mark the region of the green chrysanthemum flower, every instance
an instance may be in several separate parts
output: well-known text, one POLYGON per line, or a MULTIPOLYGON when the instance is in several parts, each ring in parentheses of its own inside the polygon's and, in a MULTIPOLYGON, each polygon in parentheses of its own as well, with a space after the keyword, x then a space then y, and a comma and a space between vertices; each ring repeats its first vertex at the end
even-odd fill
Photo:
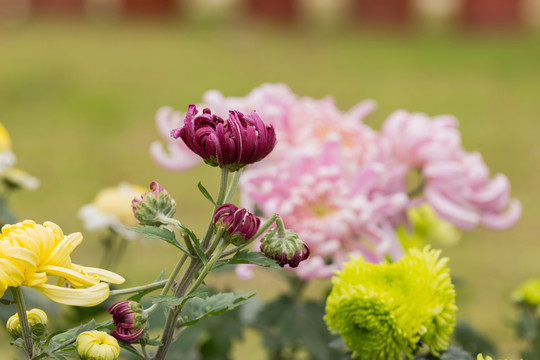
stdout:
POLYGON ((401 359, 402 352, 410 357, 420 342, 429 346, 434 356, 447 349, 450 335, 455 325, 455 316, 457 309, 455 305, 455 291, 451 281, 446 258, 440 259, 440 252, 427 247, 423 250, 412 249, 400 260, 395 263, 370 264, 359 258, 345 264, 344 269, 333 278, 333 288, 327 300, 325 320, 330 330, 336 333, 340 333, 348 347, 353 351, 353 356, 371 360, 401 359))

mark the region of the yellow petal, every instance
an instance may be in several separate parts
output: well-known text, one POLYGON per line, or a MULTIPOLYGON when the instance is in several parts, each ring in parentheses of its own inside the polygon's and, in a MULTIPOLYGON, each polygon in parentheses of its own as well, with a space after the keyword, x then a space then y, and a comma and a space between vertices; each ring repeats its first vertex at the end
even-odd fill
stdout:
POLYGON ((12 286, 16 287, 21 285, 24 280, 24 271, 16 266, 16 265, 5 259, 0 258, 0 267, 3 271, 2 278, 6 282, 8 286, 12 286))
POLYGON ((49 275, 58 276, 66 279, 67 281, 76 283, 76 287, 90 286, 95 285, 99 282, 99 278, 97 275, 91 276, 92 274, 88 275, 74 270, 62 267, 51 265, 44 266, 40 266, 38 269, 39 271, 47 273, 49 275))
POLYGON ((100 283, 90 287, 81 289, 67 288, 46 284, 35 287, 36 289, 40 291, 46 296, 52 300, 59 303, 74 306, 86 306, 84 307, 94 306, 99 304, 108 298, 109 294, 109 288, 107 283, 100 283))
POLYGON ((34 287, 44 283, 47 281, 47 275, 43 272, 26 272, 25 276, 25 280, 23 284, 30 287, 34 287))
POLYGON ((4 257, 7 260, 13 263, 18 267, 27 271, 35 271, 39 259, 37 255, 30 250, 20 247, 11 247, 3 249, 4 257))
POLYGON ((52 265, 64 265, 73 250, 81 243, 83 238, 81 233, 74 233, 65 237, 58 243, 54 249, 42 264, 45 265, 51 264, 52 265))
POLYGON ((74 264, 73 265, 73 266, 77 266, 83 269, 83 270, 89 274, 94 274, 98 276, 101 281, 103 281, 114 284, 121 284, 125 282, 127 280, 121 276, 120 275, 110 271, 104 269, 91 267, 87 267, 74 264))

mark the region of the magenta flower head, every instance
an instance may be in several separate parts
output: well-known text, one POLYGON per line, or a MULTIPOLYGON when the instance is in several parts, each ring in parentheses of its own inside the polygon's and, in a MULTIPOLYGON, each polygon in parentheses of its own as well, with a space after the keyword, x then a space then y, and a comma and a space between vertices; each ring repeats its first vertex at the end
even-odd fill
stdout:
POLYGON ((119 301, 112 305, 107 311, 113 316, 113 323, 117 329, 110 332, 111 335, 118 340, 128 344, 137 343, 144 332, 147 325, 147 321, 143 314, 143 309, 141 305, 134 301, 119 301))
POLYGON ((198 112, 195 105, 190 105, 185 118, 183 127, 171 131, 171 136, 176 139, 180 137, 190 150, 201 156, 207 164, 226 168, 232 171, 236 171, 246 165, 254 163, 266 157, 273 149, 276 143, 275 131, 272 125, 266 125, 254 111, 249 115, 245 115, 238 111, 229 111, 229 118, 225 120, 217 115, 212 115, 210 109, 205 108, 200 116, 195 116, 198 112))
POLYGON ((157 182, 154 181, 150 183, 150 191, 144 193, 139 197, 134 198, 132 202, 132 208, 134 215, 138 222, 142 225, 159 226, 168 222, 165 220, 170 218, 176 213, 176 205, 175 201, 165 189, 157 182))
POLYGON ((290 267, 294 268, 298 266, 300 262, 305 260, 309 257, 310 253, 309 249, 305 243, 300 240, 298 235, 293 230, 288 230, 280 231, 277 226, 276 228, 269 230, 262 239, 260 247, 261 252, 267 257, 276 260, 279 266, 284 267, 287 263, 290 267))
POLYGON ((235 245, 238 246, 250 240, 257 232, 260 226, 261 220, 244 208, 239 208, 232 204, 223 204, 216 209, 214 216, 214 226, 217 228, 225 228, 225 236, 226 240, 235 245))

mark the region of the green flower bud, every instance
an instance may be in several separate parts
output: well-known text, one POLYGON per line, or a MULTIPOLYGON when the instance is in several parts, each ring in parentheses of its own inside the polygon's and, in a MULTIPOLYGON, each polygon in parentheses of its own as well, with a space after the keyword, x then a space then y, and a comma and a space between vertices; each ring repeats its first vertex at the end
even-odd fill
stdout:
POLYGON ((170 218, 176 213, 176 205, 175 201, 165 189, 157 182, 153 181, 150 185, 150 190, 139 197, 134 198, 132 202, 132 209, 135 217, 141 225, 158 226, 167 224, 166 219, 170 218))
POLYGON ((281 267, 287 264, 293 268, 297 267, 301 261, 305 260, 309 257, 310 251, 306 244, 305 245, 295 232, 291 230, 284 230, 282 231, 277 227, 270 230, 263 236, 260 247, 261 252, 267 257, 276 260, 281 267))

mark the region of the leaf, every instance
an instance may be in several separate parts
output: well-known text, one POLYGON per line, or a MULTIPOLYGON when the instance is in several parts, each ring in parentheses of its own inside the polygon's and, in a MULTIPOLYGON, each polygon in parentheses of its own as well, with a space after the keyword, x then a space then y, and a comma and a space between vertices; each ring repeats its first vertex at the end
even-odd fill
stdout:
POLYGON ((190 295, 182 297, 177 297, 169 295, 160 295, 152 297, 152 303, 155 304, 159 304, 163 303, 168 306, 176 306, 183 305, 186 301, 195 296, 191 295, 190 295))
POLYGON ((207 265, 208 261, 208 260, 204 251, 197 245, 194 246, 195 252, 196 252, 198 257, 200 258, 204 265, 207 265))
POLYGON ((451 346, 451 347, 440 356, 440 360, 475 360, 475 358, 470 354, 466 351, 458 347, 451 346))
POLYGON ((276 261, 272 259, 266 258, 263 253, 257 252, 251 252, 248 250, 242 250, 234 255, 229 261, 228 264, 254 264, 263 267, 277 268, 278 269, 280 268, 276 261))
POLYGON ((200 247, 200 242, 196 235, 188 228, 182 224, 179 224, 180 227, 184 230, 191 240, 196 246, 200 247))
POLYGON ((152 226, 144 226, 140 225, 138 226, 128 228, 128 230, 144 234, 146 238, 163 240, 168 243, 178 248, 184 252, 188 254, 187 250, 176 240, 175 233, 165 228, 156 227, 152 226))
POLYGON ((254 294, 247 296, 241 296, 230 293, 220 293, 203 299, 198 297, 194 297, 186 301, 179 315, 179 319, 178 326, 190 326, 207 317, 211 316, 215 316, 227 311, 234 309, 248 301, 254 294))
POLYGON ((459 322, 456 326, 453 335, 456 342, 459 345, 465 350, 472 354, 476 354, 481 353, 485 355, 489 355, 495 357, 498 355, 497 350, 493 344, 479 333, 466 322, 459 322))
POLYGON ((213 205, 217 206, 217 204, 212 197, 205 187, 203 186, 201 182, 198 183, 198 188, 205 198, 209 200, 213 205))
POLYGON ((11 300, 5 299, 0 299, 0 304, 7 305, 12 305, 10 304, 15 303, 11 300))

